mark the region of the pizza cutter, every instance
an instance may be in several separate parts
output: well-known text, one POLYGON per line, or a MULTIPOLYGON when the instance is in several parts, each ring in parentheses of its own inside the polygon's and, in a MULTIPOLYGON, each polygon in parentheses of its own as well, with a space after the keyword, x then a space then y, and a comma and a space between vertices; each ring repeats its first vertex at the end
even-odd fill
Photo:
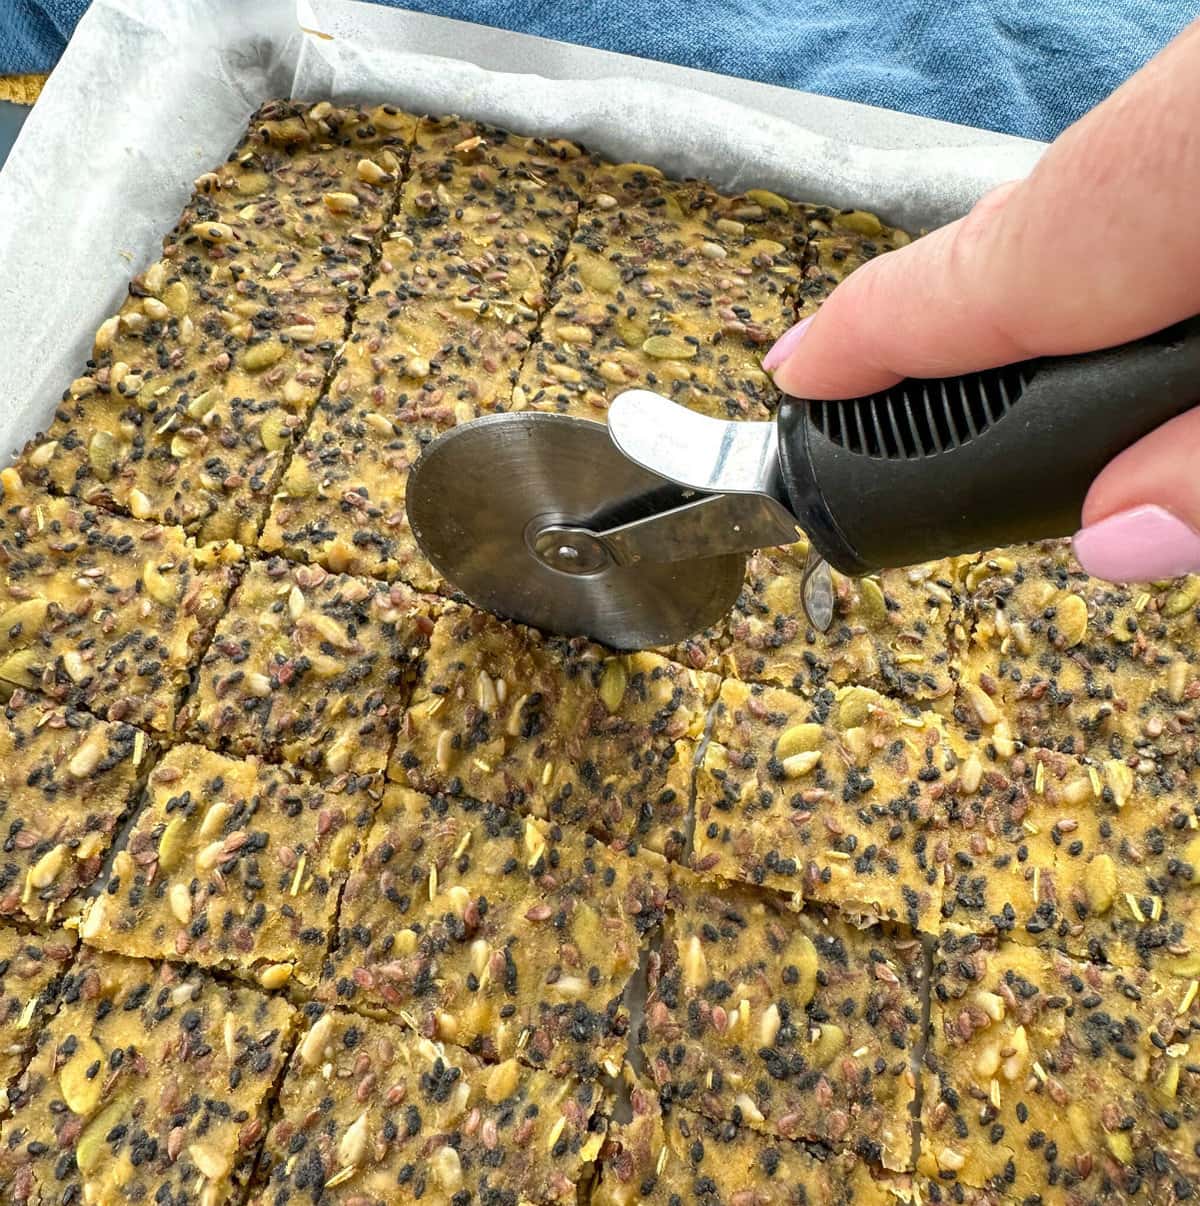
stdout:
POLYGON ((617 649, 672 644, 715 624, 732 608, 742 588, 748 552, 808 537, 811 551, 801 593, 809 622, 823 631, 832 621, 834 599, 830 566, 853 576, 959 553, 1073 533, 1092 479, 1112 457, 1164 422, 1200 404, 1200 317, 1136 342, 1088 355, 1036 360, 942 380, 911 380, 871 396, 833 403, 786 398, 771 422, 728 422, 696 414, 652 391, 630 390, 612 400, 606 424, 551 413, 525 412, 492 415, 463 424, 431 442, 412 471, 406 494, 410 526, 421 549, 442 576, 482 608, 557 634, 584 634, 617 649))

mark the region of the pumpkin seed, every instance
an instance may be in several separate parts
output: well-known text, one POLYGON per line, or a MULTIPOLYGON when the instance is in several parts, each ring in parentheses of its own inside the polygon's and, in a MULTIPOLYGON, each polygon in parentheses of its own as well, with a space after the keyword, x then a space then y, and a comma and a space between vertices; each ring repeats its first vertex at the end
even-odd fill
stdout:
POLYGON ((632 348, 638 348, 647 337, 647 326, 645 321, 623 313, 615 319, 614 326, 617 334, 624 344, 632 348))
POLYGON ((645 339, 641 346, 643 352, 653 358, 671 360, 690 359, 696 356, 698 349, 695 344, 670 336, 655 335, 645 339))
POLYGON ((110 1131, 124 1120, 125 1106, 120 1102, 113 1102, 91 1120, 80 1134, 75 1146, 75 1161, 81 1174, 86 1175, 96 1169, 103 1158, 110 1154, 106 1137, 110 1131))
POLYGON ((195 455, 199 443, 192 436, 180 433, 173 436, 169 446, 171 456, 177 460, 183 460, 195 455))
POLYGON ((681 221, 687 216, 684 207, 677 196, 674 193, 668 192, 663 194, 662 199, 662 208, 666 215, 675 220, 681 221))
POLYGON ((41 675, 34 673, 41 667, 41 655, 35 647, 18 651, 0 663, 0 679, 10 683, 26 687, 35 687, 41 675))
POLYGON ((581 256, 577 262, 577 271, 581 280, 590 287, 600 292, 607 293, 615 292, 621 285, 621 276, 618 267, 610 261, 594 256, 581 256))
POLYGON ((13 640, 33 637, 41 630, 45 623, 49 605, 45 600, 38 598, 21 601, 0 614, 0 649, 7 647, 10 640, 9 633, 13 634, 13 640))
POLYGON ((879 218, 870 212, 858 210, 853 210, 845 213, 838 214, 835 220, 835 226, 866 236, 877 236, 883 233, 884 227, 879 218))
POLYGON ((809 1048, 807 1053, 811 1064, 816 1067, 825 1067, 829 1065, 845 1045, 845 1032, 838 1025, 831 1023, 823 1023, 818 1026, 819 1035, 809 1048))
POLYGON ((1094 914, 1103 915, 1111 908, 1115 898, 1117 887, 1117 877, 1115 865, 1111 857, 1106 854, 1100 854, 1093 859, 1089 867, 1086 885, 1086 890, 1090 907, 1094 914))
POLYGON ((266 173, 261 171, 243 171, 235 180, 234 188, 240 195, 256 195, 266 190, 270 182, 266 173))
POLYGON ((798 1006, 806 1005, 813 997, 817 983, 818 957, 816 949, 810 938, 803 933, 795 932, 789 941, 780 966, 793 966, 797 972, 797 979, 793 990, 798 1006))
POLYGON ((227 1175, 230 1166, 227 1156, 211 1147, 200 1144, 191 1144, 188 1149, 188 1154, 192 1161, 205 1178, 212 1181, 219 1181, 227 1175))
POLYGON ((646 177, 652 179, 663 179, 663 174, 661 170, 651 165, 635 162, 628 162, 615 165, 611 170, 611 175, 620 181, 630 180, 639 177, 646 177))
POLYGON ((166 825, 159 839, 158 852, 158 861, 161 871, 168 872, 179 866, 182 860, 186 844, 187 819, 180 815, 176 815, 166 825))
POLYGON ((329 856, 332 866, 338 870, 344 870, 349 866, 351 854, 355 843, 355 831, 353 827, 347 825, 337 833, 330 846, 329 856))
POLYGON ((781 762, 801 752, 819 750, 823 740, 823 730, 821 725, 814 723, 802 723, 788 728, 780 735, 775 747, 775 755, 781 762))
POLYGON ((247 348, 243 355, 242 360, 243 367, 249 371, 260 371, 277 363, 285 354, 286 349, 280 341, 272 338, 253 345, 247 348))
POLYGON ((880 699, 876 692, 858 686, 845 689, 840 695, 838 701, 838 716, 840 727, 849 728, 863 725, 869 717, 871 707, 880 699))
POLYGON ((277 412, 272 412, 265 417, 259 427, 259 436, 264 449, 269 452, 280 451, 290 445, 291 427, 287 422, 285 416, 277 412))
POLYGON ((612 658, 607 663, 602 674, 599 690, 600 698, 611 715, 616 712, 624 696, 627 686, 627 674, 623 659, 619 658, 612 658))
POLYGON ((215 387, 204 391, 193 398, 189 403, 186 409, 189 416, 194 419, 199 420, 204 418, 223 397, 219 388, 215 387))
POLYGON ((1183 614, 1192 608, 1200 597, 1200 577, 1190 577, 1177 589, 1172 591, 1167 597, 1162 608, 1163 614, 1169 617, 1175 617, 1183 614))
POLYGON ((1173 957, 1166 962, 1171 974, 1178 977, 1195 978, 1200 977, 1200 949, 1184 955, 1173 957))
POLYGON ((874 624, 881 624, 886 621, 888 612, 884 593, 880 584, 874 578, 866 577, 859 581, 860 608, 864 619, 874 624))
POLYGON ((490 1103, 497 1104, 506 1100, 515 1092, 519 1078, 519 1066, 516 1058, 510 1058, 494 1067, 488 1077, 485 1089, 485 1095, 490 1103))
POLYGON ((1168 1103, 1176 1098, 1178 1088, 1180 1063, 1179 1059, 1169 1059, 1164 1062, 1164 1070, 1155 1085, 1155 1092, 1161 1100, 1168 1103))
POLYGON ((1087 631, 1088 619, 1087 605, 1084 599, 1074 594, 1069 594, 1058 603, 1056 610, 1056 625, 1067 648, 1072 648, 1082 641, 1087 631))
POLYGON ((748 200, 768 211, 780 213, 788 213, 791 207, 790 203, 784 198, 770 191, 762 189, 753 189, 746 192, 746 196, 748 200))
POLYGON ((94 433, 89 443, 88 460, 94 474, 101 482, 108 482, 114 476, 117 458, 117 442, 111 433, 103 430, 94 433))
POLYGON ((1105 1143, 1112 1156, 1123 1164, 1128 1165, 1133 1163, 1133 1152, 1131 1140, 1128 1134, 1123 1131, 1117 1130, 1111 1132, 1105 1131, 1105 1143))
POLYGON ((187 312, 190 298, 187 285, 182 281, 176 280, 167 285, 162 294, 162 300, 172 314, 177 317, 182 318, 187 312))
POLYGON ((455 1196, 463 1183, 461 1159, 457 1150, 452 1146, 444 1145, 435 1153, 430 1162, 433 1176, 445 1195, 455 1196))
POLYGON ((98 1105, 102 1094, 104 1079, 105 1053, 98 1043, 90 1037, 79 1038, 75 1051, 63 1066, 59 1074, 59 1084, 63 1100, 73 1113, 83 1116, 90 1115, 98 1105), (100 1069, 89 1076, 88 1072, 98 1063, 100 1069))
POLYGON ((1067 1111, 1067 1118, 1072 1134, 1083 1150, 1087 1150, 1093 1145, 1092 1128, 1090 1110, 1086 1107, 1077 1103, 1071 1105, 1067 1111))
POLYGON ((1190 868, 1189 884, 1193 886, 1200 886, 1200 835, 1191 839, 1179 853, 1180 861, 1190 868))
POLYGON ((192 227, 192 232, 202 240, 214 244, 224 244, 233 241, 235 237, 233 229, 227 224, 214 221, 200 222, 192 227))

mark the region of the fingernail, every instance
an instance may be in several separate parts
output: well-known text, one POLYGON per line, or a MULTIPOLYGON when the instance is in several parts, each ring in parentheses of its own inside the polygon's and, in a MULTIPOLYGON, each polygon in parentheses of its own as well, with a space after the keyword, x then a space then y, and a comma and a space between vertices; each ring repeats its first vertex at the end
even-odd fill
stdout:
POLYGON ((771 372, 791 356, 815 316, 813 315, 800 321, 784 333, 772 346, 764 358, 762 363, 765 370, 771 372))
POLYGON ((1116 513, 1081 530, 1072 538, 1075 555, 1085 570, 1093 576, 1115 583, 1142 582, 1173 577, 1200 570, 1200 533, 1166 509, 1155 505, 1144 505, 1116 513))

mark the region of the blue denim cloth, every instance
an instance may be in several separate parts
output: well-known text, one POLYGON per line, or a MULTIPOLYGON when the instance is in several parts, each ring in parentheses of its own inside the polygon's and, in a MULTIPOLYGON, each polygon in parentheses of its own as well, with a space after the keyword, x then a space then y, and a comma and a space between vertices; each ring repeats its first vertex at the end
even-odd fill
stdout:
MULTIPOLYGON (((1112 91, 1200 12, 1199 0, 862 0, 544 0, 406 0, 408 8, 758 80, 1031 137, 1049 139, 1112 91)), ((86 0, 0 0, 0 74, 50 70, 86 5, 86 0)))

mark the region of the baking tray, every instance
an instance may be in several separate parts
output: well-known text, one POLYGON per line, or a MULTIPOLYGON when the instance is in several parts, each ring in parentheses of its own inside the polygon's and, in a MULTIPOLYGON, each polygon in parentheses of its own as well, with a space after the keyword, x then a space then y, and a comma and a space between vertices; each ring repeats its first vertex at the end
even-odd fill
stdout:
POLYGON ((89 356, 94 330, 119 304, 129 277, 158 256, 161 240, 185 205, 195 176, 224 159, 260 102, 276 96, 399 104, 413 111, 462 114, 521 132, 572 137, 608 156, 654 163, 674 175, 703 175, 727 190, 758 186, 807 200, 867 208, 908 229, 928 228, 960 216, 987 189, 1028 172, 1044 147, 1039 143, 657 62, 346 0, 95 0, 79 26, 0 174, 0 447, 14 449, 47 423, 63 389, 89 356))

